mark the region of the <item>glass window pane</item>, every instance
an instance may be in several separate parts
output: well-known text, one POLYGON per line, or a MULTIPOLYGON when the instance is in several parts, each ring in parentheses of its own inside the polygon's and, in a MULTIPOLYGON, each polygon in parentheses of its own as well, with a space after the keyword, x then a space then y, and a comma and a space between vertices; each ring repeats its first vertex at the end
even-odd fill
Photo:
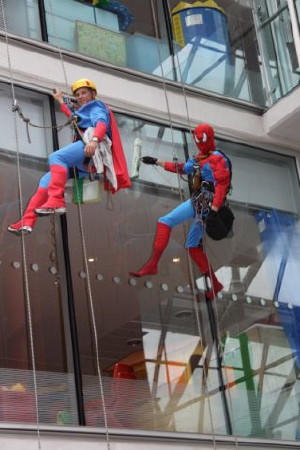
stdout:
MULTIPOLYGON (((87 422, 88 426, 103 425, 103 399, 99 392, 98 357, 102 373, 105 402, 109 409, 108 420, 109 426, 167 431, 229 434, 231 427, 237 435, 265 436, 270 438, 277 427, 288 439, 295 430, 294 420, 290 427, 280 425, 279 418, 272 416, 274 401, 268 393, 273 387, 279 396, 284 377, 290 377, 292 356, 295 343, 290 337, 292 316, 287 316, 288 305, 281 300, 288 283, 290 266, 296 259, 290 252, 283 274, 279 275, 282 253, 281 239, 296 229, 295 214, 272 212, 273 221, 268 220, 270 212, 259 205, 260 197, 254 190, 254 203, 250 209, 241 196, 232 201, 235 218, 234 237, 215 243, 205 237, 204 246, 210 262, 225 287, 215 301, 217 326, 213 328, 212 315, 204 300, 203 277, 188 268, 184 246, 185 232, 179 227, 174 227, 169 243, 160 262, 158 275, 154 277, 134 278, 129 273, 144 263, 151 253, 157 219, 180 203, 176 183, 161 179, 160 169, 138 164, 140 155, 172 160, 175 153, 181 162, 185 160, 182 132, 117 113, 117 119, 126 151, 126 155, 134 186, 126 192, 121 192, 113 198, 113 210, 108 211, 105 192, 100 204, 82 205, 83 229, 79 226, 77 206, 68 204, 68 217, 72 271, 74 283, 87 422), (261 213, 271 228, 267 236, 259 225, 261 213), (83 242, 87 247, 89 274, 85 271, 82 250, 83 242), (278 279, 280 283, 278 313, 273 302, 278 279), (86 286, 89 278, 94 308, 92 313, 86 286), (198 289, 195 296, 190 284, 191 276, 196 278, 198 289), (277 336, 285 344, 281 352, 268 344, 277 345, 277 336), (263 430, 261 425, 269 420, 271 424, 269 430, 263 430), (217 333, 218 347, 212 339, 212 332, 217 333), (199 308, 199 318, 195 315, 194 300, 199 308), (99 353, 94 352, 97 339, 99 353), (96 333, 92 323, 96 319, 96 333), (276 374, 282 378, 277 383, 276 374)), ((234 162, 235 153, 245 155, 245 161, 262 161, 269 177, 278 169, 279 160, 272 158, 273 154, 219 141, 234 162)), ((292 174, 293 159, 281 157, 282 173, 292 174)), ((295 178, 284 194, 298 196, 295 178)), ((289 418, 284 401, 279 410, 289 418)), ((191 155, 196 150, 190 147, 191 155)))
MULTIPOLYGON (((184 241, 184 229, 175 226, 168 246, 162 258, 158 277, 133 278, 129 272, 138 268, 151 252, 157 219, 180 203, 177 174, 173 174, 173 181, 169 182, 162 168, 154 168, 145 164, 137 168, 135 154, 152 156, 172 161, 174 152, 180 161, 185 161, 182 133, 178 130, 117 114, 117 119, 126 153, 129 169, 134 175, 132 188, 113 196, 113 209, 108 211, 105 191, 101 202, 93 205, 82 205, 83 221, 83 231, 78 225, 78 206, 68 204, 68 224, 72 267, 84 388, 86 418, 88 426, 103 425, 103 400, 99 392, 99 375, 97 371, 97 355, 99 358, 108 416, 108 423, 110 427, 132 428, 169 431, 212 432, 212 419, 209 414, 209 387, 211 385, 213 401, 219 412, 219 431, 226 434, 226 427, 219 388, 219 381, 207 313, 203 307, 200 331, 195 316, 193 295, 190 286, 184 241), (87 247, 89 274, 85 270, 82 257, 82 245, 83 239, 87 247), (86 289, 88 276, 90 281, 94 311, 93 315, 86 289), (211 355, 211 371, 204 368, 203 353, 211 355), (200 411, 206 411, 200 422, 194 414, 200 411), (205 331, 205 344, 201 339, 202 327, 205 331), (95 318, 97 329, 96 335, 92 324, 95 318), (99 356, 95 348, 95 338, 98 342, 99 356)), ((187 182, 183 193, 189 194, 187 182)))
POLYGON ((123 1, 122 3, 116 2, 93 6, 84 1, 68 0, 62 2, 58 0, 45 0, 47 26, 49 38, 49 42, 67 49, 90 56, 97 59, 117 65, 132 68, 144 72, 161 74, 160 64, 169 54, 168 42, 166 36, 166 29, 161 2, 158 2, 157 9, 153 13, 150 0, 144 1, 143 4, 131 0, 123 1))
MULTIPOLYGON (((168 0, 172 21, 172 27, 174 42, 174 58, 178 80, 220 94, 264 105, 264 95, 260 61, 256 45, 256 34, 253 22, 252 6, 243 2, 234 2, 220 1, 209 4, 193 3, 179 3, 175 0, 168 0)), ((167 72, 172 70, 170 59, 164 63, 167 72)))
POLYGON ((275 2, 269 0, 259 1, 254 2, 255 7, 254 12, 256 18, 257 28, 258 42, 262 59, 263 70, 265 71, 267 82, 267 91, 268 101, 272 103, 283 96, 299 83, 299 66, 293 36, 290 16, 287 1, 275 2))
MULTIPOLYGON (((0 361, 0 391, 2 410, 0 421, 9 422, 27 422, 36 423, 35 396, 35 376, 38 390, 39 419, 41 423, 58 423, 61 419, 68 423, 77 424, 77 410, 69 333, 68 314, 66 307, 66 291, 60 225, 57 219, 37 221, 35 233, 24 237, 24 247, 21 238, 8 232, 6 227, 19 219, 20 209, 19 186, 24 210, 29 198, 35 191, 40 177, 47 169, 47 158, 48 146, 52 145, 51 129, 28 127, 32 144, 28 143, 25 124, 11 111, 11 90, 9 85, 1 83, 0 88, 2 101, 0 110, 1 122, 5 124, 6 132, 1 134, 1 206, 1 248, 0 281, 1 288, 0 361), (19 172, 17 161, 17 151, 19 147, 19 172)), ((51 125, 48 97, 19 88, 15 88, 16 97, 25 115, 41 127, 51 125)))
MULTIPOLYGON (((228 198, 230 201, 268 208, 273 208, 291 213, 298 214, 300 206, 300 196, 298 184, 298 178, 295 159, 279 154, 254 148, 243 144, 216 139, 217 148, 226 153, 232 162, 232 191, 228 198)), ((198 152, 198 151, 190 135, 186 134, 190 156, 198 152)))
POLYGON ((20 2, 19 0, 2 0, 0 8, 0 29, 4 30, 10 33, 32 38, 34 39, 41 40, 41 33, 38 0, 24 0, 20 2), (2 11, 2 6, 4 7, 4 11, 2 11))
POLYGON ((219 310, 219 314, 223 315, 225 310, 236 316, 236 323, 232 321, 225 340, 224 357, 224 372, 228 387, 227 393, 234 426, 235 434, 242 436, 254 436, 262 438, 296 440, 298 435, 299 374, 299 361, 294 359, 295 353, 299 348, 291 347, 291 337, 296 331, 291 325, 292 321, 297 319, 298 312, 290 311, 290 325, 287 326, 286 313, 275 308, 271 301, 262 306, 254 298, 252 304, 244 302, 238 303, 225 303, 219 310), (247 324, 241 325, 241 317, 246 317, 247 324), (251 311, 256 310, 256 315, 250 318, 251 311))
MULTIPOLYGON (((235 213, 234 236, 216 243, 205 236, 204 247, 211 264, 225 288, 212 303, 205 302, 203 278, 195 266, 190 266, 185 247, 185 226, 174 227, 167 247, 161 258, 157 275, 138 278, 129 273, 144 264, 152 251, 157 219, 180 204, 189 194, 188 184, 170 172, 167 179, 162 168, 138 163, 140 156, 153 156, 161 160, 186 159, 183 131, 120 114, 116 114, 133 183, 133 187, 109 198, 103 190, 101 202, 79 206, 70 201, 67 216, 70 256, 83 384, 85 413, 88 426, 104 426, 104 404, 109 427, 214 434, 233 434, 240 436, 294 439, 297 434, 297 410, 299 402, 298 376, 300 360, 298 296, 299 288, 299 226, 297 205, 299 192, 293 159, 261 150, 219 140, 219 144, 233 161, 234 189, 242 191, 230 202, 235 213), (290 179, 288 187, 272 185, 274 196, 269 192, 260 196, 259 163, 264 167, 265 185, 282 176, 284 185, 290 179), (254 187, 243 172, 245 166, 253 168, 254 187), (286 208, 281 207, 289 197, 294 199, 286 208), (244 159, 243 164, 236 163, 236 155, 244 159), (104 403, 98 384, 103 385, 104 403), (247 188, 253 201, 246 200, 247 188)), ((32 306, 41 421, 48 423, 77 423, 75 385, 69 361, 71 356, 63 256, 59 220, 38 220, 36 232, 26 237, 25 244, 30 298, 32 306)), ((0 276, 4 294, 2 310, 0 383, 5 386, 26 385, 27 402, 34 400, 25 294, 22 245, 18 237, 8 234, 4 226, 2 234, 3 255, 0 266, 0 276)), ((2 190, 3 222, 9 224, 18 214, 19 208, 16 157, 16 132, 24 144, 20 153, 22 192, 24 204, 47 166, 46 159, 52 143, 49 129, 33 129, 32 144, 26 143, 25 123, 18 119, 15 131, 13 113, 7 114, 10 109, 10 86, 1 84, 1 92, 4 102, 0 112, 9 131, 1 146, 3 186, 15 186, 2 190)), ((17 97, 25 114, 42 126, 49 125, 48 97, 17 88, 17 97)), ((71 140, 66 128, 60 136, 60 142, 71 140)), ((35 421, 27 412, 26 421, 35 421)), ((196 152, 190 142, 189 153, 196 152)), ((64 122, 59 112, 57 123, 64 122)))
POLYGON ((298 178, 296 168, 295 159, 293 158, 248 147, 244 145, 222 141, 218 141, 218 145, 228 154, 232 161, 233 167, 232 191, 231 200, 245 203, 259 205, 268 208, 274 208, 293 213, 299 213, 300 202, 298 184, 298 178))
MULTIPOLYGON (((204 243, 209 259, 224 287, 216 303, 217 333, 224 345, 223 362, 224 369, 223 374, 227 388, 226 393, 233 432, 239 436, 250 436, 296 440, 298 435, 299 372, 300 362, 298 294, 300 287, 298 274, 299 268, 299 185, 294 159, 235 143, 217 140, 217 147, 229 154, 233 167, 233 193, 228 197, 234 212, 235 218, 232 237, 216 243, 206 237, 204 243)), ((190 141, 189 154, 195 153, 195 146, 190 141)))

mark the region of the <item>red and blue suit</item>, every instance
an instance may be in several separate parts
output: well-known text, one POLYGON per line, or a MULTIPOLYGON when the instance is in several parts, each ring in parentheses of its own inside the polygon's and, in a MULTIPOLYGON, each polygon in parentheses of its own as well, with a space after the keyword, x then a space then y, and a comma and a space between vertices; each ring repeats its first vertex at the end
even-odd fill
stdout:
MULTIPOLYGON (((112 144, 113 163, 118 183, 118 189, 129 187, 131 184, 128 173, 125 157, 118 129, 114 116, 110 109, 102 102, 98 100, 94 100, 84 105, 75 111, 70 109, 64 104, 61 107, 61 111, 65 113, 68 117, 73 114, 77 119, 77 125, 82 132, 89 127, 95 127, 94 136, 101 141, 106 133, 111 140, 112 144)), ((84 163, 85 157, 84 149, 86 144, 80 139, 52 153, 49 157, 49 166, 58 165, 62 167, 66 170, 69 178, 71 168, 76 167, 82 174, 86 173, 86 168, 84 163)), ((47 172, 40 180, 39 187, 48 188, 51 178, 51 172, 47 172)))
MULTIPOLYGON (((200 176, 202 187, 196 188, 192 195, 192 197, 181 204, 164 216, 158 219, 158 222, 165 224, 171 228, 195 217, 195 206, 192 198, 200 191, 207 188, 209 192, 213 192, 211 205, 219 209, 223 204, 230 185, 230 170, 228 165, 228 161, 224 155, 217 150, 214 150, 205 157, 201 156, 190 157, 187 162, 178 164, 171 162, 166 162, 164 166, 165 170, 181 174, 192 175, 195 173, 195 168, 199 167, 200 176)), ((204 228, 203 222, 200 217, 199 220, 194 220, 190 227, 186 242, 186 248, 197 247, 201 244, 204 228)))
POLYGON ((230 185, 231 174, 228 160, 224 154, 216 149, 214 138, 214 130, 209 124, 199 124, 192 133, 196 144, 199 150, 199 154, 189 159, 186 163, 166 162, 163 165, 165 170, 181 174, 194 175, 197 173, 199 185, 195 187, 191 197, 171 211, 158 219, 152 254, 147 263, 138 272, 129 272, 134 276, 138 277, 157 274, 158 268, 158 263, 163 252, 169 241, 170 235, 172 228, 190 219, 194 219, 190 227, 185 246, 201 272, 210 278, 211 282, 212 290, 205 295, 209 299, 213 299, 218 292, 223 288, 222 284, 217 280, 212 268, 209 264, 202 247, 202 240, 204 229, 204 225, 203 220, 210 209, 218 211, 225 201, 230 185), (206 188, 211 201, 208 209, 204 212, 202 216, 197 217, 197 206, 195 202, 197 195, 202 195, 206 188))
MULTIPOLYGON (((14 232, 19 232, 19 230, 31 232, 37 219, 36 211, 40 208, 44 210, 54 210, 61 213, 65 212, 65 208, 64 193, 66 181, 71 176, 71 168, 75 167, 79 169, 79 173, 86 173, 86 168, 84 164, 85 157, 85 144, 82 139, 78 139, 70 144, 50 154, 48 159, 49 161, 50 171, 45 174, 41 177, 37 191, 31 198, 26 208, 21 220, 9 226, 8 230, 14 232)), ((75 110, 68 108, 66 104, 61 104, 61 111, 68 116, 76 115, 78 128, 83 132, 86 128, 93 127, 94 129, 93 135, 98 138, 99 143, 103 138, 106 133, 112 141, 112 158, 117 181, 117 188, 113 189, 106 179, 104 185, 106 190, 114 192, 132 185, 129 176, 125 157, 117 125, 113 114, 109 108, 102 102, 98 100, 92 100, 75 110)))
MULTIPOLYGON (((65 106, 67 105, 62 105, 61 109, 68 117, 72 114, 77 117, 77 125, 82 132, 89 127, 96 127, 99 123, 104 125, 103 129, 104 133, 95 133, 100 142, 106 132, 111 140, 111 130, 109 112, 107 107, 101 101, 95 100, 80 107, 75 113, 65 106)), ((80 138, 74 142, 50 154, 48 159, 50 167, 53 165, 58 165, 65 169, 69 178, 71 168, 75 167, 79 170, 79 174, 85 174, 86 168, 84 164, 85 156, 84 150, 85 148, 85 143, 80 138)), ((48 188, 51 178, 51 170, 41 177, 39 184, 39 187, 48 188)))

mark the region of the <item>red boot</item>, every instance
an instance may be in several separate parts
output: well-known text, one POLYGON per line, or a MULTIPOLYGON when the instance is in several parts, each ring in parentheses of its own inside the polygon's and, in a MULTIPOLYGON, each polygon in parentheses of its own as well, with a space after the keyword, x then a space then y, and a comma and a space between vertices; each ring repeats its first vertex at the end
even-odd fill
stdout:
POLYGON ((19 235, 24 234, 28 234, 32 232, 37 218, 37 214, 35 213, 35 209, 43 204, 47 200, 48 196, 48 189, 39 187, 36 192, 31 198, 26 208, 21 220, 17 222, 12 224, 8 227, 8 231, 19 235))
POLYGON ((212 268, 209 264, 206 256, 201 248, 197 247, 198 248, 189 248, 188 250, 190 255, 197 265, 200 271, 206 276, 210 278, 211 284, 211 291, 206 293, 206 297, 211 300, 223 289, 223 285, 219 282, 212 268))
POLYGON ((68 175, 68 170, 63 166, 54 164, 50 166, 51 178, 48 189, 48 200, 41 207, 36 209, 36 213, 39 215, 62 214, 66 212, 66 207, 64 197, 65 185, 67 181, 68 175))
POLYGON ((171 228, 167 225, 159 221, 157 224, 156 234, 154 239, 152 255, 148 261, 139 271, 135 272, 130 272, 130 275, 137 277, 141 277, 147 275, 153 275, 157 274, 158 270, 158 263, 162 254, 168 243, 171 231, 171 228))

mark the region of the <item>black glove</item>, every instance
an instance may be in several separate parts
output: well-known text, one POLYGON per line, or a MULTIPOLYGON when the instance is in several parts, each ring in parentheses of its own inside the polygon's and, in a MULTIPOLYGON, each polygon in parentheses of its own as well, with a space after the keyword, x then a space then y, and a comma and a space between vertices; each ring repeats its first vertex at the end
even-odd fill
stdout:
POLYGON ((228 236, 229 231, 222 219, 220 213, 213 210, 210 210, 208 215, 205 221, 206 227, 206 232, 209 237, 214 240, 219 240, 223 239, 228 236))
POLYGON ((157 158, 156 158, 149 156, 145 156, 141 158, 141 160, 143 163, 151 165, 155 165, 157 162, 157 158))

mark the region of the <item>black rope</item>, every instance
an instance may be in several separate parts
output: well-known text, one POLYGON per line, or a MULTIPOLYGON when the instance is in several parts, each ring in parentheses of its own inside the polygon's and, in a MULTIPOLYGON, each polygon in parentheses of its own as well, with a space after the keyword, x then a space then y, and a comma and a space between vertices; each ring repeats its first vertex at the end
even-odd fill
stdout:
POLYGON ((21 108, 18 104, 16 100, 15 101, 12 107, 12 112, 17 112, 20 118, 23 120, 26 125, 26 129, 28 141, 30 144, 31 142, 29 131, 29 125, 36 128, 49 129, 57 129, 57 131, 59 131, 66 126, 71 125, 75 126, 76 119, 72 116, 69 117, 71 118, 68 118, 67 122, 61 125, 47 126, 43 126, 32 123, 30 119, 23 114, 21 108))

